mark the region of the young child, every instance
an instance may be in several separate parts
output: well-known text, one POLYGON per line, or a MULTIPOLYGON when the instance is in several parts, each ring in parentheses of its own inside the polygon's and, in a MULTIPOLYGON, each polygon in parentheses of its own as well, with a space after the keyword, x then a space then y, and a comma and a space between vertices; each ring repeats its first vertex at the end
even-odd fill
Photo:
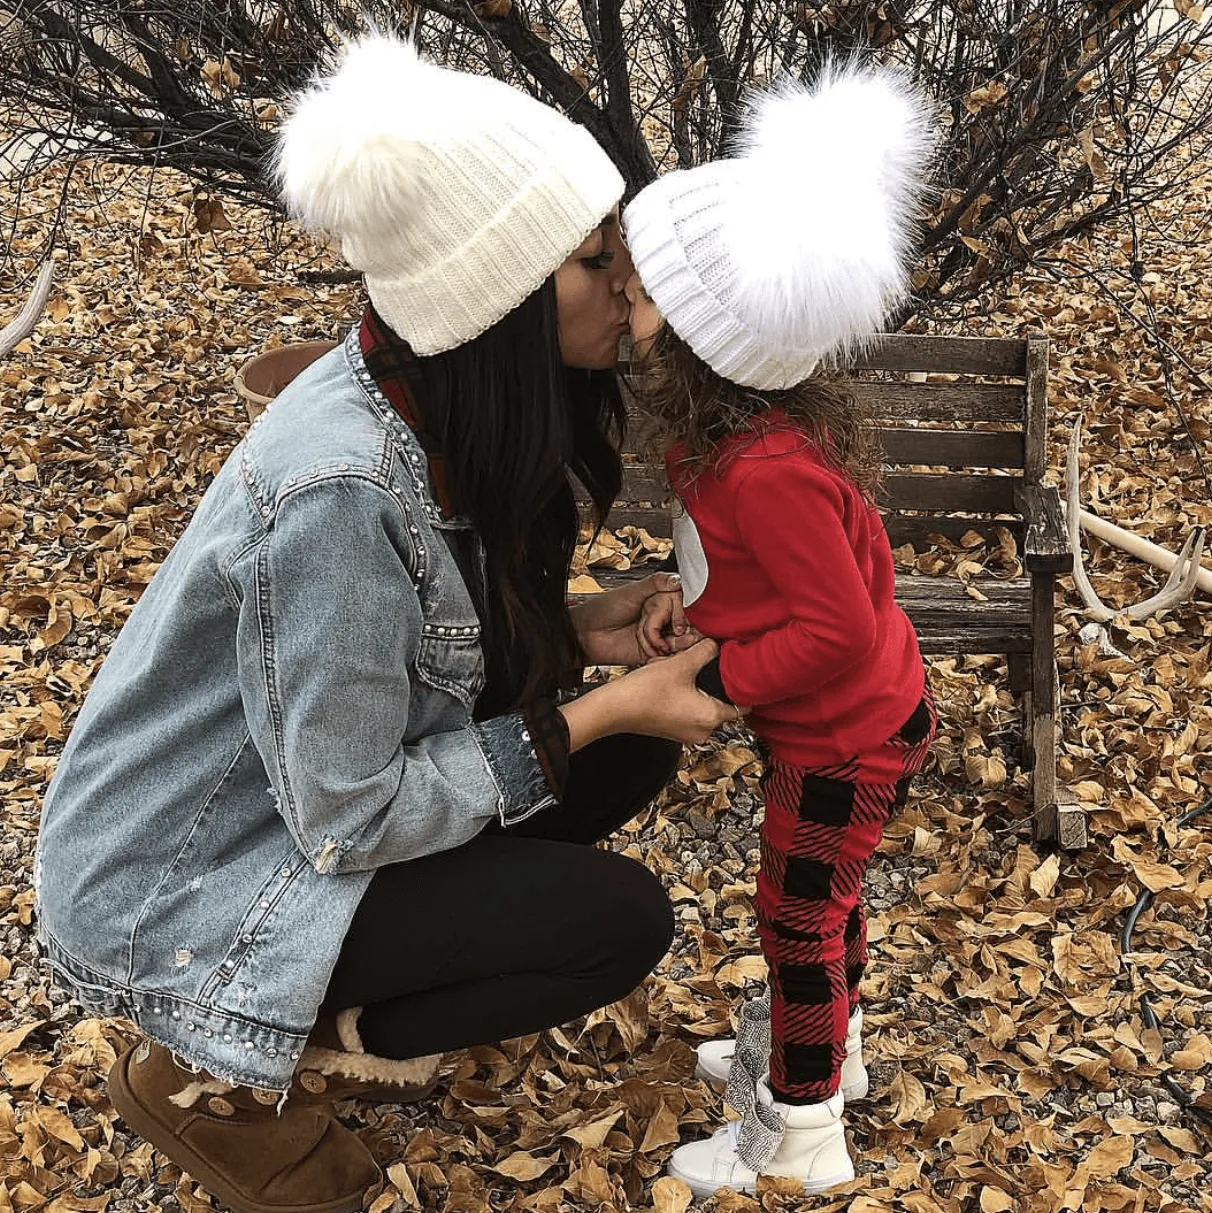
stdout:
MULTIPOLYGON (((758 887, 759 934, 770 972, 770 998, 746 1006, 738 1041, 702 1046, 699 1074, 728 1080, 728 1100, 742 1117, 713 1136, 675 1150, 669 1171, 703 1197, 723 1186, 753 1192, 759 1174, 797 1177, 811 1193, 854 1179, 841 1117, 844 1099, 865 1096, 857 989, 867 955, 860 885, 885 823, 923 763, 936 725, 914 628, 895 600, 891 548, 871 494, 879 469, 879 447, 851 391, 821 368, 844 360, 882 329, 888 311, 905 297, 913 223, 933 142, 931 110, 898 72, 855 65, 826 68, 811 88, 790 82, 764 92, 749 109, 734 157, 666 175, 643 190, 625 211, 626 234, 637 273, 629 285, 634 345, 644 367, 640 398, 668 447, 667 469, 676 494, 674 537, 686 615, 693 627, 722 645, 714 682, 699 685, 742 709, 770 752, 758 887)), ((674 605, 655 598, 641 628, 642 646, 657 654, 674 605)))

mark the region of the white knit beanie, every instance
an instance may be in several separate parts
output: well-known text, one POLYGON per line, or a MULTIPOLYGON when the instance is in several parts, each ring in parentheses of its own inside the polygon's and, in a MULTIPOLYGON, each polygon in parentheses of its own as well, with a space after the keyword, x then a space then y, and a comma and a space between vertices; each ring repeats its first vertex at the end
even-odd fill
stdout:
POLYGON ((282 129, 276 155, 277 176, 289 210, 307 226, 339 236, 346 262, 364 273, 370 298, 384 321, 420 355, 433 355, 473 340, 516 307, 546 280, 601 222, 621 196, 625 183, 607 155, 584 128, 511 86, 494 79, 445 69, 421 59, 410 43, 376 33, 346 46, 339 65, 299 94, 282 129))
POLYGON ((934 142, 931 108, 898 70, 851 65, 825 68, 812 87, 788 80, 756 96, 746 114, 733 156, 693 169, 670 172, 643 189, 625 210, 625 228, 630 251, 643 285, 673 330, 721 376, 743 385, 764 390, 788 388, 804 380, 822 359, 843 360, 880 332, 886 316, 908 293, 908 263, 915 219, 934 142))

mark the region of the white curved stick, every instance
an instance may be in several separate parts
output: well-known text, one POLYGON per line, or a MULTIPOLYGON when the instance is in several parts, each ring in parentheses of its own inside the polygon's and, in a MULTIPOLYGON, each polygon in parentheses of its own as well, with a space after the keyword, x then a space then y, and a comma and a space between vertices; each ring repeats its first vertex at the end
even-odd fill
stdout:
POLYGON ((6 356, 33 331, 49 298, 53 275, 53 262, 49 259, 44 262, 40 271, 31 294, 25 305, 14 319, 0 331, 0 359, 6 356))
POLYGON ((1080 444, 1081 422, 1080 416, 1074 426, 1069 445, 1066 472, 1066 525, 1069 544, 1074 560, 1072 575, 1074 583, 1090 617, 1096 622, 1105 623, 1116 617, 1117 612, 1107 607, 1095 592, 1085 570, 1082 552, 1081 535, 1078 452, 1080 444))

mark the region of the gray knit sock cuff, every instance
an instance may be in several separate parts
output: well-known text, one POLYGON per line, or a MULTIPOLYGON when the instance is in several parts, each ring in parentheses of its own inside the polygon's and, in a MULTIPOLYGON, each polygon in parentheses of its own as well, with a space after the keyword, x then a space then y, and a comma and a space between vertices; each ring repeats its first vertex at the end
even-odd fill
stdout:
POLYGON ((776 1109, 758 1098, 759 1083, 768 1082, 771 1041, 771 1007, 769 990, 764 995, 745 1004, 741 1012, 734 1058, 730 1067, 725 1097, 727 1102, 742 1118, 736 1135, 737 1156, 748 1167, 760 1173, 769 1165, 781 1142, 786 1124, 776 1109))
POLYGON ((744 1115, 755 1099, 756 1082, 768 1071, 771 1045, 771 1010, 770 995, 768 990, 762 996, 746 1003, 741 1009, 734 1057, 729 1069, 725 1100, 739 1114, 744 1115))

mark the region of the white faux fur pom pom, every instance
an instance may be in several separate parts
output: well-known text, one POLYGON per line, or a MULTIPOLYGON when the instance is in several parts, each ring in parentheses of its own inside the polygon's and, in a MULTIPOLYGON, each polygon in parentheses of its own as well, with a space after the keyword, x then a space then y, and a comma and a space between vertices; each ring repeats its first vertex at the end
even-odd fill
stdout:
POLYGON ((441 70, 423 61, 412 45, 392 36, 373 34, 346 45, 336 71, 318 75, 309 87, 295 97, 292 112, 282 129, 275 157, 275 175, 290 212, 307 227, 363 241, 390 236, 399 229, 400 216, 419 196, 418 168, 424 145, 417 139, 419 120, 436 102, 431 93, 440 87, 441 70))
POLYGON ((753 99, 735 144, 744 183, 737 215, 736 263, 741 280, 742 311, 751 327, 784 346, 844 359, 882 329, 886 315, 908 292, 908 267, 913 231, 935 144, 933 108, 899 69, 857 63, 841 66, 828 63, 811 86, 789 79, 763 92, 753 99))
POLYGON ((933 150, 934 138, 931 109, 903 71, 889 66, 865 66, 858 62, 842 66, 829 62, 810 86, 787 79, 754 98, 736 145, 739 154, 778 162, 795 175, 820 174, 844 188, 848 183, 840 174, 871 171, 895 197, 907 189, 920 189, 921 179, 933 150))

